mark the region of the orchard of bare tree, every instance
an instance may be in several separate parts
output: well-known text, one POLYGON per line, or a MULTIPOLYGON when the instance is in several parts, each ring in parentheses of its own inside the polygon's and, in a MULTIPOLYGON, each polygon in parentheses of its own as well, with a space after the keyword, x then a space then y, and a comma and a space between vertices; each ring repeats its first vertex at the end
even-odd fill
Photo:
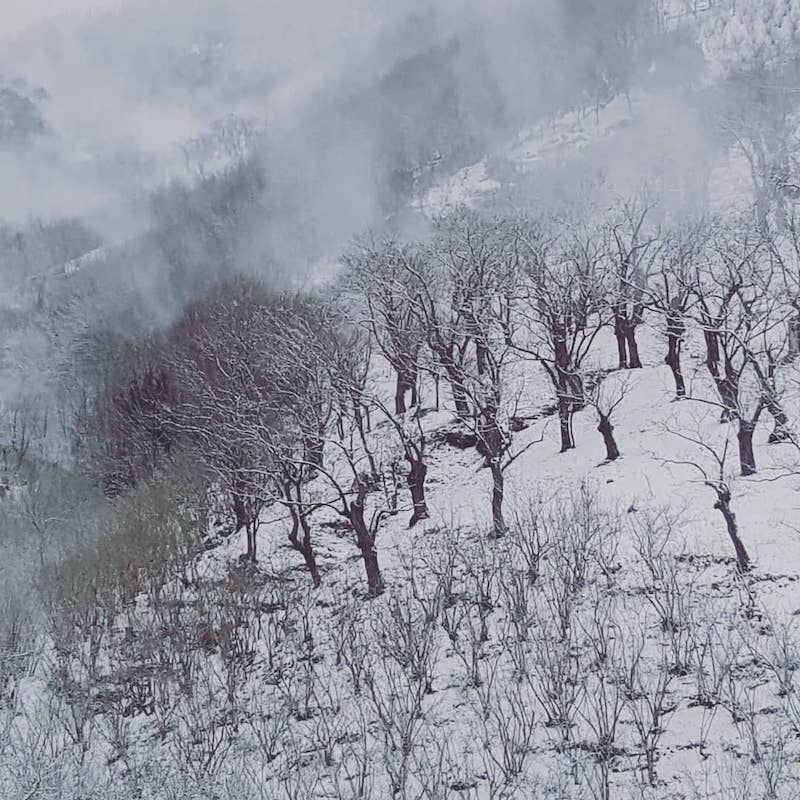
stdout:
POLYGON ((51 800, 794 800, 800 785, 800 339, 800 11, 784 0, 632 0, 479 4, 414 2, 397 9, 357 0, 257 4, 228 0, 218 8, 131 0, 113 9, 85 0, 85 8, 11 13, 0 79, 0 254, 0 799, 51 800))

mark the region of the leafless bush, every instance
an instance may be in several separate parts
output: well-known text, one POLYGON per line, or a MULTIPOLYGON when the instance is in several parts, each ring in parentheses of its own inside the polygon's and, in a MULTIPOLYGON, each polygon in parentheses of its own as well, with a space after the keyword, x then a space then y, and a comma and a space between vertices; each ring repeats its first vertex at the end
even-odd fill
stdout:
POLYGON ((579 643, 574 626, 570 624, 567 628, 565 638, 558 623, 545 614, 538 621, 530 655, 527 679, 545 717, 544 724, 547 730, 556 732, 555 747, 561 752, 570 753, 575 743, 575 726, 585 699, 586 685, 582 671, 579 643))
POLYGON ((645 653, 647 641, 643 631, 634 631, 626 634, 621 658, 622 679, 626 695, 627 706, 636 734, 641 767, 646 781, 652 788, 658 785, 657 766, 659 755, 659 743, 666 730, 666 724, 676 708, 671 692, 676 676, 669 659, 662 657, 653 663, 647 661, 645 653))
POLYGON ((537 582, 541 574, 542 562, 547 557, 552 545, 549 539, 544 520, 545 514, 543 497, 536 497, 529 500, 527 504, 516 510, 510 538, 510 545, 515 556, 515 564, 518 558, 525 566, 525 570, 528 581, 533 584, 537 582))
POLYGON ((585 615, 578 618, 585 649, 583 667, 585 671, 586 689, 585 701, 580 708, 580 716, 588 732, 588 738, 582 743, 593 756, 593 765, 589 770, 589 783, 594 795, 602 800, 611 800, 613 768, 625 751, 617 739, 626 703, 625 687, 621 677, 622 656, 624 644, 614 599, 599 593, 592 598, 591 608, 585 615))
POLYGON ((331 630, 331 637, 334 648, 335 662, 336 666, 344 665, 349 674, 354 693, 359 696, 362 689, 364 674, 370 655, 371 646, 368 640, 365 622, 362 616, 361 605, 346 604, 339 610, 336 621, 331 630))
POLYGON ((415 782, 418 787, 418 797, 422 800, 445 800, 453 796, 453 791, 457 791, 461 797, 473 797, 464 780, 457 777, 457 771, 454 767, 455 758, 453 742, 448 734, 448 725, 440 721, 433 721, 427 727, 427 737, 423 747, 418 748, 413 755, 413 767, 415 782))
POLYGON ((345 710, 347 699, 346 695, 337 681, 328 677, 327 680, 321 680, 313 685, 315 712, 306 725, 309 730, 308 738, 312 747, 321 754, 324 767, 329 768, 335 766, 337 753, 341 744, 349 738, 349 720, 345 710))
MULTIPOLYGON (((501 692, 497 693, 492 704, 489 717, 483 714, 484 755, 484 763, 491 761, 501 774, 504 791, 509 792, 521 786, 526 777, 525 768, 534 748, 535 737, 537 732, 535 706, 528 685, 524 682, 507 682, 501 692)), ((526 789, 533 788, 527 784, 526 789)))
POLYGON ((431 691, 438 652, 435 624, 416 615, 412 598, 394 595, 382 613, 373 620, 376 641, 382 660, 372 662, 364 677, 371 708, 378 719, 383 741, 383 760, 393 795, 406 798, 414 750, 421 745, 419 739, 423 721, 423 706, 425 698, 431 691))
POLYGON ((376 779, 374 765, 376 755, 373 740, 365 714, 360 710, 351 735, 347 736, 341 744, 342 756, 333 772, 331 779, 333 786, 333 796, 338 800, 372 800, 376 795, 376 779))
POLYGON ((781 796, 781 786, 790 779, 790 743, 795 735, 785 718, 772 719, 773 709, 762 706, 762 693, 759 681, 740 674, 737 679, 727 680, 723 685, 722 704, 730 713, 748 758, 760 780, 764 797, 773 800, 781 796))
POLYGON ((234 743, 235 737, 219 677, 209 662, 199 662, 194 675, 195 690, 179 699, 175 712, 176 726, 169 739, 169 748, 177 768, 188 775, 191 779, 200 783, 219 774, 234 743), (218 699, 222 693, 223 701, 218 699))
POLYGON ((0 600, 0 710, 14 706, 17 689, 21 679, 32 672, 38 659, 40 646, 34 620, 17 601, 10 597, 5 597, 0 600))
POLYGON ((607 584, 611 585, 619 568, 616 559, 619 537, 616 518, 602 510, 588 485, 582 485, 568 500, 550 511, 547 517, 548 536, 551 543, 547 558, 548 570, 547 578, 543 584, 543 596, 554 617, 558 622, 561 636, 567 638, 575 606, 582 592, 595 580, 597 571, 604 576, 607 584))
MULTIPOLYGON (((538 599, 538 595, 535 589, 531 584, 525 570, 516 569, 512 566, 505 571, 501 578, 502 593, 509 620, 514 630, 514 646, 522 645, 529 640, 536 613, 532 610, 538 599)), ((524 669, 524 657, 520 657, 517 669, 524 669)))
POLYGON ((667 512, 637 514, 630 527, 634 542, 633 546, 645 570, 647 583, 643 587, 643 596, 656 615, 661 633, 668 643, 670 654, 669 669, 676 675, 687 675, 692 668, 697 649, 692 634, 692 606, 696 599, 695 585, 698 577, 695 571, 680 558, 681 554, 675 547, 674 537, 675 521, 667 512))
POLYGON ((414 602, 426 621, 437 623, 441 615, 445 599, 445 587, 442 581, 436 579, 426 567, 413 548, 408 557, 401 557, 401 562, 408 587, 414 602))

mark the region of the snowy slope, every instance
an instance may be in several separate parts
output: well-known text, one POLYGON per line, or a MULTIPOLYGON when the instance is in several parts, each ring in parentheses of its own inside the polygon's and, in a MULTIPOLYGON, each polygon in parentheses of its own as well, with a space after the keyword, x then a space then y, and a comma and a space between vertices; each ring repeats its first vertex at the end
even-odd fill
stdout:
MULTIPOLYGON (((378 539, 379 557, 389 587, 386 596, 370 604, 357 599, 365 586, 359 557, 349 532, 328 527, 334 518, 318 514, 313 525, 324 576, 323 587, 312 602, 315 642, 325 680, 344 682, 343 695, 356 701, 347 669, 332 656, 353 613, 370 631, 386 610, 420 597, 420 585, 430 589, 431 567, 455 547, 468 564, 477 565, 493 589, 487 639, 471 663, 469 623, 453 641, 438 624, 433 631, 432 686, 423 703, 419 748, 447 759, 441 792, 431 797, 584 797, 588 787, 599 785, 597 756, 592 756, 592 703, 588 700, 574 722, 572 750, 558 751, 556 729, 546 724, 531 687, 520 683, 519 663, 539 664, 537 653, 557 641, 555 629, 532 621, 529 641, 521 642, 506 579, 524 569, 519 536, 536 502, 553 513, 580 506, 584 486, 598 500, 597 512, 610 521, 595 546, 607 561, 608 570, 589 578, 575 605, 576 647, 596 646, 597 613, 612 613, 613 621, 604 629, 612 657, 623 661, 641 646, 647 675, 670 674, 662 737, 660 736, 657 787, 636 790, 639 762, 631 708, 622 713, 611 782, 612 797, 761 797, 758 767, 747 772, 753 794, 734 795, 744 777, 749 736, 723 688, 715 687, 725 699, 703 704, 701 688, 714 683, 716 669, 736 674, 743 694, 752 702, 760 742, 776 740, 769 709, 783 702, 766 654, 776 655, 783 631, 800 611, 797 588, 800 577, 800 475, 797 452, 792 445, 769 446, 766 420, 757 432, 757 476, 737 479, 735 450, 725 464, 741 534, 757 566, 746 583, 737 578, 731 545, 712 492, 689 461, 714 471, 703 449, 674 435, 683 432, 713 443, 734 432, 718 421, 718 409, 695 399, 675 403, 669 370, 658 362, 663 343, 655 331, 643 331, 647 367, 630 372, 628 393, 615 415, 616 433, 623 455, 616 463, 603 463, 604 451, 592 409, 578 413, 575 426, 577 449, 559 454, 557 425, 547 416, 515 436, 514 453, 535 442, 509 469, 507 507, 513 531, 508 540, 488 542, 490 478, 473 449, 463 451, 441 444, 431 449, 428 498, 433 517, 423 526, 408 532, 405 511, 383 523, 378 539), (495 723, 519 737, 524 725, 509 709, 524 708, 536 719, 527 757, 513 782, 497 776, 486 757, 486 736, 497 747, 495 723), (657 543, 680 589, 671 596, 643 567, 641 530, 656 530, 658 519, 673 521, 669 541, 657 543), (695 636, 708 636, 716 655, 684 672, 672 664, 672 648, 691 647, 695 636), (691 634, 660 629, 656 601, 666 596, 682 607, 675 615, 691 634), (489 694, 498 699, 492 724, 482 718, 489 694), (491 687, 470 680, 471 665, 491 687), (580 789, 569 776, 580 771, 580 789)), ((288 577, 301 593, 309 583, 300 560, 284 543, 289 521, 272 511, 267 513, 259 534, 262 571, 288 577)), ((200 572, 222 578, 245 547, 236 536, 206 556, 200 572)), ((379 722, 370 716, 376 797, 391 796, 379 763, 386 755, 379 722)), ((695 342, 686 367, 694 396, 712 397, 695 342)), ((597 693, 600 668, 590 659, 580 661, 584 691, 597 693)), ((543 576, 558 577, 557 542, 541 565, 543 576)), ((800 381, 785 397, 791 418, 800 418, 800 381)), ((340 796, 327 787, 335 770, 326 770, 314 797, 340 796)), ((449 421, 447 413, 426 415, 429 433, 449 421)), ((548 390, 533 377, 530 392, 544 404, 548 390)), ((415 769, 424 771, 432 765, 415 749, 415 769)), ((397 692, 397 676, 374 669, 397 692)), ((792 738, 782 729, 781 746, 794 753, 792 738)), ((547 596, 547 577, 530 592, 547 596)), ((611 342, 606 340, 600 356, 610 362, 611 342)), ((465 593, 471 584, 463 575, 456 581, 465 593)), ((783 766, 784 778, 794 774, 794 766, 783 766)))

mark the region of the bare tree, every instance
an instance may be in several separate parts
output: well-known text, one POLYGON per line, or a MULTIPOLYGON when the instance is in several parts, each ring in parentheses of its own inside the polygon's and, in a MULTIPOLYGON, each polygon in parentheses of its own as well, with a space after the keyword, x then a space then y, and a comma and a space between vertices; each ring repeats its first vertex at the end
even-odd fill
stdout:
MULTIPOLYGON (((467 316, 470 307, 459 299, 457 282, 452 270, 456 265, 448 261, 445 229, 448 223, 443 219, 439 226, 438 245, 413 251, 405 251, 405 256, 396 263, 405 274, 402 284, 406 286, 412 306, 424 327, 426 342, 433 356, 436 379, 441 371, 444 375, 451 390, 455 413, 463 420, 469 420, 475 411, 470 405, 467 388, 470 349, 473 345, 473 328, 467 316)), ((463 210, 454 213, 452 220, 467 219, 470 213, 463 210)), ((456 261, 464 256, 453 253, 456 261)))
POLYGON ((209 174, 244 162, 255 149, 260 132, 256 123, 252 120, 231 113, 213 122, 208 131, 180 143, 179 147, 183 156, 185 168, 189 175, 204 180, 209 174))
POLYGON ((365 406, 378 412, 388 423, 394 434, 395 440, 399 443, 403 459, 409 464, 406 479, 411 498, 412 515, 409 521, 409 529, 422 520, 428 518, 429 514, 426 496, 426 479, 428 472, 426 457, 427 436, 423 427, 419 405, 413 410, 398 416, 390 410, 377 393, 363 390, 363 401, 365 406))
POLYGON ((614 433, 614 426, 612 422, 612 415, 625 398, 631 387, 630 377, 628 373, 620 372, 614 372, 604 376, 596 376, 592 385, 586 388, 585 395, 586 403, 595 409, 598 417, 598 431, 602 435, 606 450, 606 461, 613 461, 620 457, 620 453, 614 433))
POLYGON ((622 202, 608 223, 607 248, 615 278, 615 285, 612 295, 614 330, 619 355, 619 369, 642 367, 636 336, 636 330, 643 320, 646 307, 645 292, 650 266, 658 247, 658 235, 648 227, 648 218, 651 208, 645 197, 622 202))
POLYGON ((219 287, 202 302, 190 308, 171 332, 172 349, 168 357, 181 388, 181 394, 173 414, 175 430, 222 485, 231 498, 236 530, 245 528, 247 536, 246 559, 252 563, 257 561, 256 540, 260 513, 266 501, 262 487, 254 484, 253 476, 268 474, 270 454, 248 431, 278 424, 274 401, 271 395, 271 378, 261 351, 257 325, 259 309, 271 299, 259 284, 246 281, 238 281, 219 287))
MULTIPOLYGON (((775 293, 782 299, 784 306, 783 312, 786 318, 785 347, 780 350, 781 358, 772 365, 773 371, 796 358, 800 352, 800 221, 798 221, 796 209, 793 205, 787 217, 785 230, 768 229, 765 235, 771 258, 775 266, 775 293)), ((769 439, 770 443, 785 441, 792 438, 786 414, 780 403, 776 403, 777 392, 774 375, 768 375, 767 397, 768 409, 775 421, 774 430, 769 439)))
POLYGON ((798 167, 797 139, 792 130, 793 121, 792 108, 794 85, 793 77, 786 70, 779 70, 768 81, 740 78, 730 82, 730 107, 723 110, 722 127, 730 136, 748 164, 755 201, 753 208, 753 220, 759 229, 766 230, 774 218, 779 227, 785 227, 792 199, 797 193, 798 167))
POLYGON ((670 367, 676 387, 676 397, 680 399, 686 397, 686 386, 681 357, 689 313, 696 298, 695 287, 699 268, 707 255, 706 250, 709 234, 709 225, 704 219, 697 222, 686 222, 662 233, 658 256, 652 263, 652 269, 644 289, 647 306, 662 317, 667 341, 667 352, 664 362, 670 367))
MULTIPOLYGON (((472 347, 459 350, 461 360, 453 387, 457 414, 469 407, 471 414, 465 421, 474 429, 479 449, 492 475, 492 519, 494 536, 503 537, 508 529, 503 516, 504 482, 503 459, 511 443, 506 421, 510 402, 513 398, 509 391, 507 371, 514 354, 512 306, 517 293, 519 256, 517 232, 504 220, 485 218, 465 209, 459 209, 451 215, 440 219, 428 256, 434 266, 437 283, 445 289, 437 297, 431 289, 431 281, 421 280, 418 286, 418 295, 428 332, 429 343, 441 361, 442 341, 460 342, 472 347), (445 307, 450 309, 449 322, 444 321, 445 307)), ((414 269, 418 282, 424 273, 414 269)))
POLYGON ((698 461, 692 460, 667 460, 666 463, 675 463, 689 466, 700 474, 704 485, 712 489, 716 498, 714 508, 720 512, 724 519, 727 532, 735 550, 738 568, 741 573, 749 572, 751 565, 750 557, 740 535, 737 518, 732 506, 732 493, 726 474, 726 464, 730 442, 727 430, 721 442, 709 442, 707 437, 703 437, 700 433, 690 434, 674 431, 669 431, 680 438, 700 448, 705 458, 698 461))
POLYGON ((697 300, 694 312, 703 331, 706 345, 706 366, 717 390, 723 421, 735 420, 738 424, 739 457, 742 475, 750 475, 756 471, 753 435, 761 414, 769 406, 784 427, 786 418, 781 408, 775 382, 775 373, 787 344, 785 333, 787 310, 776 285, 775 262, 767 256, 762 234, 748 224, 719 231, 713 244, 714 257, 699 269, 694 289, 697 300))
POLYGON ((524 226, 520 239, 525 275, 520 292, 522 299, 520 313, 527 336, 517 338, 515 346, 518 351, 542 364, 555 390, 558 407, 562 452, 575 447, 572 425, 573 414, 585 404, 582 367, 598 334, 607 322, 606 288, 608 275, 600 243, 594 231, 583 226, 572 227, 557 219, 556 224, 563 228, 559 236, 555 236, 530 224, 524 226))
POLYGON ((251 429, 251 433, 272 455, 272 462, 255 470, 253 483, 278 487, 277 500, 289 509, 293 520, 289 543, 303 555, 315 581, 319 580, 311 543, 309 516, 319 509, 330 508, 349 522, 364 562, 370 597, 381 595, 384 585, 378 562, 376 536, 381 522, 392 509, 380 503, 369 518, 367 504, 380 479, 381 465, 375 456, 368 427, 365 382, 370 359, 367 335, 347 323, 332 307, 301 299, 281 309, 262 312, 269 318, 262 326, 267 342, 272 342, 272 379, 274 410, 278 417, 277 433, 266 416, 262 424, 251 429))
POLYGON ((395 416, 405 415, 407 408, 407 396, 410 391, 410 406, 418 404, 419 357, 425 340, 425 330, 411 284, 412 271, 406 267, 417 262, 419 257, 413 247, 390 240, 382 242, 365 240, 357 243, 343 259, 346 270, 344 285, 346 291, 354 293, 364 306, 353 315, 368 328, 377 347, 395 371, 396 383, 394 402, 395 416))

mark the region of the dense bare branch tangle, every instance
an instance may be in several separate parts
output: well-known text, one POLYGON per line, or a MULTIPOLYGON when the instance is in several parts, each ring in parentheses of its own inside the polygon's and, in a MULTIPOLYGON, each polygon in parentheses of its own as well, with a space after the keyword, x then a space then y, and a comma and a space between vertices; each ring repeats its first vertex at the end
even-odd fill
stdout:
POLYGON ((675 384, 677 399, 685 398, 686 394, 686 385, 681 356, 690 313, 696 300, 695 283, 698 277, 698 270, 708 255, 707 247, 712 225, 709 221, 702 219, 696 222, 689 221, 661 231, 661 244, 657 249, 657 255, 651 264, 651 269, 642 288, 647 308, 657 313, 662 318, 667 342, 667 353, 664 360, 671 370, 675 384))
POLYGON ((575 447, 571 420, 575 412, 584 406, 583 366, 595 340, 608 321, 610 312, 607 301, 609 275, 607 263, 597 240, 596 231, 582 224, 572 227, 567 220, 555 219, 543 228, 531 223, 523 223, 520 239, 524 277, 520 287, 519 315, 525 335, 516 339, 515 348, 524 356, 532 359, 542 365, 555 391, 558 408, 562 452, 575 447))
MULTIPOLYGON (((472 351, 462 361, 460 390, 472 410, 468 423, 477 435, 479 449, 492 475, 492 513, 493 537, 502 537, 508 531, 502 510, 504 495, 503 458, 510 445, 508 422, 514 397, 508 374, 509 366, 515 352, 513 345, 515 320, 512 308, 518 291, 519 261, 518 238, 513 228, 503 220, 483 218, 463 209, 440 220, 428 256, 440 271, 447 288, 446 298, 456 315, 452 326, 458 340, 472 344, 472 351)), ((432 342, 441 339, 433 308, 427 316, 432 342)))
POLYGON ((740 227, 717 233, 712 244, 712 256, 704 266, 698 267, 694 290, 697 301, 694 312, 706 342, 706 366, 717 390, 723 421, 736 420, 738 427, 739 453, 742 475, 753 474, 756 470, 753 448, 753 434, 762 412, 768 408, 776 419, 776 430, 771 440, 780 440, 786 419, 776 387, 775 374, 787 349, 786 324, 788 317, 784 299, 777 290, 775 265, 766 252, 764 240, 760 232, 745 224, 740 227))
POLYGON ((659 247, 659 233, 653 230, 649 220, 652 208, 645 195, 634 199, 621 201, 618 208, 612 211, 606 232, 608 257, 614 277, 611 289, 611 302, 620 369, 642 367, 636 335, 637 329, 644 319, 647 280, 659 247))

